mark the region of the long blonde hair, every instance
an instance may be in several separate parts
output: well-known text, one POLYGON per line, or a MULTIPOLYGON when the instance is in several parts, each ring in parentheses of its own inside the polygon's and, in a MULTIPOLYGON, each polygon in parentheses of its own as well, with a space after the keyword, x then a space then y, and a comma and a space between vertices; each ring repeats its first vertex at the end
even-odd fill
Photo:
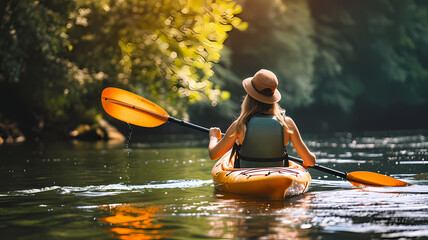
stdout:
POLYGON ((251 117, 258 113, 262 112, 266 112, 272 109, 273 113, 285 128, 287 133, 291 134, 293 133, 288 126, 285 121, 285 110, 280 107, 278 103, 270 104, 264 103, 257 100, 247 94, 244 99, 241 105, 241 113, 237 119, 236 134, 241 133, 243 130, 245 125, 247 124, 251 117))

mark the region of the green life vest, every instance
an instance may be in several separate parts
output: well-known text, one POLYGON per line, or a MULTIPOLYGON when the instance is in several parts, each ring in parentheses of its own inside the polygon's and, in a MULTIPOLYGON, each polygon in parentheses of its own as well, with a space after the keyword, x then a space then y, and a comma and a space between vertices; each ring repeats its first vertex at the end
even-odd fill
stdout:
POLYGON ((273 115, 265 115, 259 114, 252 117, 249 121, 246 126, 245 138, 238 152, 238 156, 240 168, 249 168, 272 167, 281 167, 288 166, 287 154, 285 150, 283 131, 283 126, 279 120, 273 115))

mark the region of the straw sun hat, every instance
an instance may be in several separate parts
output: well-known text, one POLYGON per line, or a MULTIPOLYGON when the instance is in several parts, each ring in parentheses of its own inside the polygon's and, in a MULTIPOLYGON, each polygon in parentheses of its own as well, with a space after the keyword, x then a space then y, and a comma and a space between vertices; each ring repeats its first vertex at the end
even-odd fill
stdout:
POLYGON ((278 80, 275 74, 269 70, 261 69, 252 77, 244 79, 242 83, 243 86, 248 95, 259 101, 264 103, 271 104, 278 102, 281 98, 281 93, 277 90, 278 84, 278 80))

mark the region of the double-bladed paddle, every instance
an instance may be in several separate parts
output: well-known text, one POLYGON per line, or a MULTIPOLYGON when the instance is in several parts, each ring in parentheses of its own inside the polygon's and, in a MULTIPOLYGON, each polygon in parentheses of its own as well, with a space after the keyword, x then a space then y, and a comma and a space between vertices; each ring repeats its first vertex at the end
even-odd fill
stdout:
MULTIPOLYGON (((128 123, 144 127, 154 127, 159 126, 167 122, 172 122, 201 131, 208 133, 210 129, 180 120, 169 116, 167 112, 157 105, 150 101, 142 97, 127 91, 121 89, 109 87, 103 90, 101 99, 103 107, 107 113, 113 117, 128 123)), ((312 168, 346 179, 355 186, 408 186, 409 184, 403 181, 377 173, 362 171, 358 171, 347 173, 316 164, 310 168, 312 168)), ((290 160, 297 162, 301 164, 303 160, 297 157, 289 156, 290 160)))

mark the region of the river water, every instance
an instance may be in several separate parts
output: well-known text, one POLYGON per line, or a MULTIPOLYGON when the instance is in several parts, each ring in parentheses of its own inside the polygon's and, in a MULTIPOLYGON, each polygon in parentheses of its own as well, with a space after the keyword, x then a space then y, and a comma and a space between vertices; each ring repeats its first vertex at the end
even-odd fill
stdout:
MULTIPOLYGON (((215 191, 211 176, 211 170, 215 162, 209 160, 205 142, 199 147, 186 147, 182 144, 163 144, 151 145, 134 143, 114 145, 106 143, 50 143, 0 147, 0 235, 6 239, 236 239, 428 239, 428 138, 427 131, 409 132, 379 132, 356 135, 347 133, 305 138, 310 149, 317 155, 319 164, 343 171, 354 171, 363 170, 377 172, 401 179, 413 185, 406 187, 377 187, 355 188, 347 181, 310 169, 313 180, 307 193, 281 201, 270 201, 215 191)), ((290 155, 297 155, 289 148, 290 155)))

